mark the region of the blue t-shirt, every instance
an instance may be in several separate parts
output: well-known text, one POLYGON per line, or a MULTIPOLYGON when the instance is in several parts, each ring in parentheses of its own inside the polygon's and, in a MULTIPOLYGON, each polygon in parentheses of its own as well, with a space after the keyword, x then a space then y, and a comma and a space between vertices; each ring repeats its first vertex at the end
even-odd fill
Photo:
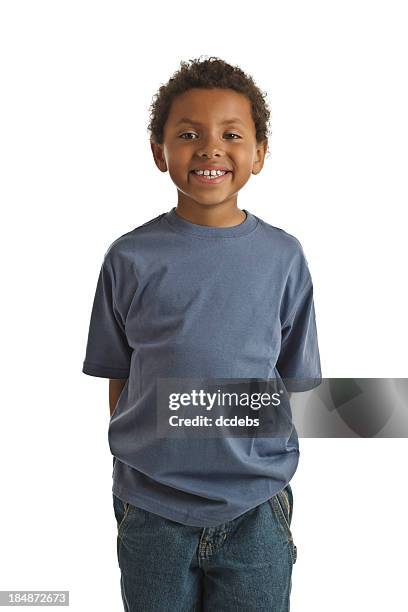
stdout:
POLYGON ((99 275, 91 316, 83 372, 92 376, 127 379, 109 424, 109 446, 114 457, 113 492, 120 498, 138 507, 186 525, 212 527, 231 520, 262 503, 286 486, 296 471, 299 459, 298 437, 293 424, 287 435, 264 438, 236 437, 165 439, 152 435, 152 415, 156 408, 156 388, 158 380, 173 378, 266 379, 282 377, 288 391, 307 390, 322 382, 311 277, 301 244, 295 237, 246 211, 246 219, 240 225, 224 228, 194 224, 179 216, 175 208, 126 233, 112 243, 105 254, 99 275))

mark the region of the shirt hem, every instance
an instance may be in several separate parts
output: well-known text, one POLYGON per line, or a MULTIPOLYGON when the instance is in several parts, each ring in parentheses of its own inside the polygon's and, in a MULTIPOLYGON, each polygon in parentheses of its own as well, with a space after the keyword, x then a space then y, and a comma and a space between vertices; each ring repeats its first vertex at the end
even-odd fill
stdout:
POLYGON ((116 379, 114 378, 124 379, 129 377, 130 371, 122 368, 118 368, 110 366, 106 366, 98 364, 94 364, 84 360, 82 372, 88 375, 105 378, 109 378, 116 379))
POLYGON ((269 500, 273 496, 271 495, 256 502, 237 514, 232 515, 225 513, 224 515, 220 513, 221 518, 216 522, 202 515, 187 513, 182 514, 162 503, 142 495, 136 495, 128 489, 117 484, 115 480, 113 482, 112 491, 115 495, 124 501, 142 509, 148 512, 151 512, 167 519, 186 525, 196 527, 215 527, 225 522, 229 522, 237 518, 269 500), (201 524, 202 520, 205 524, 201 524))
POLYGON ((321 377, 302 379, 298 379, 300 380, 286 378, 282 377, 282 381, 285 387, 288 392, 298 392, 307 391, 312 389, 318 386, 323 382, 321 377))

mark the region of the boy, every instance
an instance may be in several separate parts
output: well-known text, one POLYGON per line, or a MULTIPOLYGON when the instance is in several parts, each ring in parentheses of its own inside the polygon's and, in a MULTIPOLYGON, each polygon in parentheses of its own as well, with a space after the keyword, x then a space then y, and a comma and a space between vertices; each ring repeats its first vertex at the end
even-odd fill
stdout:
POLYGON ((285 435, 235 437, 169 438, 154 435, 159 413, 158 391, 161 381, 193 378, 286 380, 286 390, 307 390, 320 383, 321 375, 311 277, 301 245, 296 238, 237 206, 237 195, 250 178, 261 171, 267 149, 267 125, 270 114, 265 99, 249 75, 217 58, 186 62, 159 91, 151 108, 151 148, 158 170, 168 172, 178 191, 177 206, 116 239, 105 254, 95 295, 83 373, 110 379, 110 406, 109 445, 114 458, 113 500, 118 529, 117 550, 124 607, 127 612, 184 611, 288 612, 292 570, 297 557, 290 526, 294 502, 289 482, 299 461, 298 437, 292 424, 285 435))

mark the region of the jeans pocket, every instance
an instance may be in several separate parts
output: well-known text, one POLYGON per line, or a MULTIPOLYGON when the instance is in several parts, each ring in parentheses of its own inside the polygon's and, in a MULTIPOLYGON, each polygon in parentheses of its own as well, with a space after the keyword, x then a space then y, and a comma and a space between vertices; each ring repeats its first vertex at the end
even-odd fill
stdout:
POLYGON ((131 507, 129 503, 122 500, 115 495, 113 495, 113 504, 115 516, 117 523, 118 535, 121 535, 130 511, 131 507))
POLYGON ((297 548, 293 541, 293 537, 290 525, 291 525, 293 510, 293 496, 289 483, 284 489, 278 492, 272 497, 270 501, 274 512, 287 537, 289 544, 293 563, 296 563, 297 555, 297 548))
POLYGON ((292 495, 289 495, 289 491, 287 487, 278 492, 277 495, 280 504, 286 521, 290 528, 292 517, 292 513, 293 509, 292 506, 293 504, 292 499, 292 495))
POLYGON ((126 530, 131 525, 138 527, 144 524, 145 520, 145 511, 134 506, 128 502, 123 501, 114 494, 113 495, 113 503, 115 516, 117 523, 117 534, 119 539, 122 539, 126 530))

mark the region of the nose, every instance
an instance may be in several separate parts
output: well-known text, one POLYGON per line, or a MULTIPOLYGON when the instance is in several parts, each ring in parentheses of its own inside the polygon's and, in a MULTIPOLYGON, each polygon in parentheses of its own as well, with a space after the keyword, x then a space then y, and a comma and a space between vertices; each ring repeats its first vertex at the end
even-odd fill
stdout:
POLYGON ((209 158, 217 156, 223 156, 224 154, 222 147, 218 141, 214 138, 209 138, 204 142, 202 142, 202 145, 197 149, 196 154, 200 157, 204 157, 209 158))
POLYGON ((207 159, 215 157, 221 157, 224 155, 223 154, 219 149, 215 148, 210 148, 206 147, 205 149, 201 149, 196 153, 198 157, 208 158, 207 159))

